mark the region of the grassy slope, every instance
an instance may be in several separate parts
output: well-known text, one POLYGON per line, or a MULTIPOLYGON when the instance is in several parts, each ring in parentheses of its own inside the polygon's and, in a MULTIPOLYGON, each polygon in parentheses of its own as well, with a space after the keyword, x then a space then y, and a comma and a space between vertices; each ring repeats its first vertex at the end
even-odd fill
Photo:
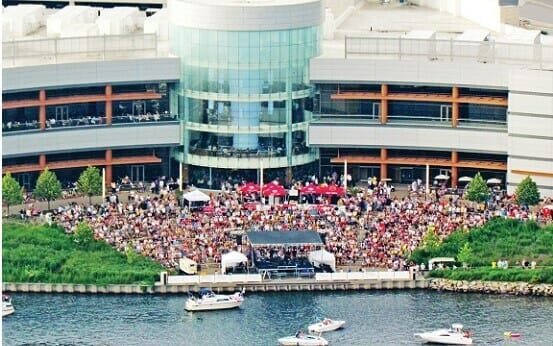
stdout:
POLYGON ((426 262, 433 257, 458 257, 459 251, 465 243, 469 244, 474 256, 469 264, 473 269, 469 270, 443 271, 432 275, 446 277, 453 279, 474 280, 511 281, 543 282, 553 283, 553 225, 540 227, 534 222, 521 222, 514 220, 494 219, 483 227, 475 229, 469 232, 456 231, 438 247, 432 250, 426 249, 416 250, 412 255, 411 259, 418 263, 426 262), (537 261, 538 269, 534 270, 513 268, 508 270, 491 268, 491 263, 501 259, 508 261, 511 267, 518 261, 537 261))
POLYGON ((161 265, 149 259, 139 256, 133 264, 128 263, 126 256, 102 242, 95 242, 85 247, 79 246, 73 242, 72 237, 65 234, 62 229, 36 225, 7 223, 2 225, 2 278, 4 282, 76 283, 105 285, 110 284, 153 284, 159 276, 159 272, 164 269, 161 265))

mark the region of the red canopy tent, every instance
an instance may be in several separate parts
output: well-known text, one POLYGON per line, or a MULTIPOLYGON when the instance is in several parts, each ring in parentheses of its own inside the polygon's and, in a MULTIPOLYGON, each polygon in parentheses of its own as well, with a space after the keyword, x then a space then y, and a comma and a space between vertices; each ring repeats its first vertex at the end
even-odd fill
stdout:
POLYGON ((343 187, 339 186, 335 184, 332 184, 328 186, 325 193, 327 195, 344 195, 345 192, 343 187))
POLYGON ((257 193, 261 191, 261 189, 259 185, 255 183, 251 182, 250 182, 240 187, 240 191, 242 194, 246 194, 257 193))
POLYGON ((286 191, 283 187, 278 185, 275 185, 268 188, 263 187, 263 195, 266 196, 270 196, 281 197, 285 196, 287 192, 286 191))
POLYGON ((268 183, 264 185, 263 184, 262 190, 264 191, 271 188, 278 187, 282 188, 282 186, 277 183, 279 182, 273 181, 272 181, 268 183))
POLYGON ((312 184, 310 185, 308 185, 301 188, 300 191, 303 194, 319 194, 317 195, 323 194, 323 189, 321 186, 312 184))

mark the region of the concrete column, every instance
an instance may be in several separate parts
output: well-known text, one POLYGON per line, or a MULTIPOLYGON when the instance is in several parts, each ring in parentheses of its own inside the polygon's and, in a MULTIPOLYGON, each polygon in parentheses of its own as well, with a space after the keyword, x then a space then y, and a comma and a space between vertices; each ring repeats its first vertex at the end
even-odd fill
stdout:
POLYGON ((41 154, 39 157, 39 165, 42 171, 43 170, 46 168, 46 156, 45 154, 41 154))
POLYGON ((387 178, 387 162, 386 164, 387 158, 387 149, 385 148, 381 148, 380 159, 381 157, 380 172, 380 179, 382 180, 387 178))
POLYGON ((110 85, 106 85, 105 88, 105 97, 106 95, 105 110, 106 124, 111 125, 112 123, 112 86, 110 85))
POLYGON ((451 170, 451 184, 452 188, 456 188, 457 187, 458 177, 458 168, 456 165, 458 162, 458 152, 456 151, 452 151, 451 156, 452 165, 451 170))
POLYGON ((106 164, 105 169, 106 167, 106 179, 105 184, 108 186, 110 186, 112 181, 112 151, 111 149, 107 149, 105 153, 105 158, 106 164))
POLYGON ((184 183, 189 183, 189 166, 188 164, 180 163, 181 166, 182 164, 182 179, 183 185, 184 187, 184 183))
POLYGON ((292 167, 287 167, 286 170, 285 184, 288 185, 290 185, 293 178, 292 169, 292 167))
POLYGON ((459 96, 459 88, 455 85, 452 89, 452 95, 453 99, 452 104, 452 127, 456 127, 458 125, 459 111, 459 104, 458 100, 459 96))
POLYGON ((45 103, 46 99, 46 91, 42 88, 39 92, 39 103, 40 101, 39 108, 39 116, 38 123, 39 121, 40 130, 45 130, 46 126, 46 107, 45 103))
POLYGON ((387 123, 388 111, 388 101, 389 100, 385 99, 388 95, 388 85, 386 84, 382 84, 381 87, 381 103, 380 116, 381 124, 385 124, 387 123))

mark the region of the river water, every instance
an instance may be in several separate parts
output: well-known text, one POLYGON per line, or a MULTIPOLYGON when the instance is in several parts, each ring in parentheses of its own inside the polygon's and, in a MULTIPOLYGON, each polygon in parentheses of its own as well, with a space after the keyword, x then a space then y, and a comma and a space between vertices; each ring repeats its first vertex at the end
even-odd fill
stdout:
POLYGON ((323 317, 347 320, 345 329, 322 335, 333 345, 422 345, 412 334, 444 327, 458 321, 471 330, 476 345, 553 345, 553 298, 447 293, 418 290, 397 291, 284 292, 283 292, 247 293, 242 307, 234 310, 192 313, 183 310, 185 295, 89 295, 16 293, 12 295, 16 313, 2 319, 2 345, 9 345, 203 345, 278 345, 277 338, 290 335, 323 317), (522 338, 508 339, 502 336, 505 331, 522 333, 522 338))

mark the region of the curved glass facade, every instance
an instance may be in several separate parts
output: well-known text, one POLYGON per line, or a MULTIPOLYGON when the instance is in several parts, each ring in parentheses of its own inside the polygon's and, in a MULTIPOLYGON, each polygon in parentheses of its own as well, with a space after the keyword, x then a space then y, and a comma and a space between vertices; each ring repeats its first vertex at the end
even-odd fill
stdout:
POLYGON ((312 89, 309 83, 309 60, 320 53, 321 30, 319 26, 285 30, 265 31, 225 31, 189 28, 173 25, 170 29, 170 44, 172 53, 181 57, 181 78, 174 91, 184 128, 183 137, 184 151, 181 157, 184 163, 221 168, 256 168, 261 157, 266 168, 286 167, 311 162, 317 159, 317 151, 307 147, 307 126, 312 116, 312 89))

